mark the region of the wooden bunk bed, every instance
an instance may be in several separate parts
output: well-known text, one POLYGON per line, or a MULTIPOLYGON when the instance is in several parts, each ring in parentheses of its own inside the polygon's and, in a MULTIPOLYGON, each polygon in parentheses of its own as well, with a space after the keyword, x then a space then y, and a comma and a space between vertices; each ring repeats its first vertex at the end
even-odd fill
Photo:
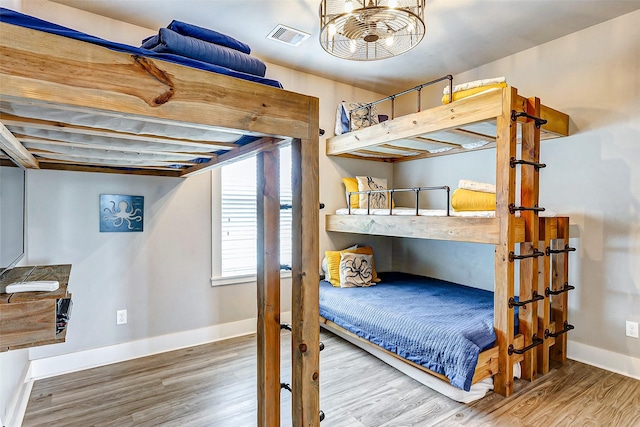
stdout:
MULTIPOLYGON (((480 149, 496 148, 496 210, 493 218, 444 216, 326 215, 326 231, 495 244, 494 325, 497 339, 495 347, 481 353, 473 382, 493 376, 495 391, 504 396, 512 395, 514 363, 522 361, 522 378, 533 380, 537 375, 548 372, 550 360, 564 361, 566 357, 566 332, 574 327, 567 323, 567 291, 572 287, 567 284, 567 255, 569 251, 569 221, 567 217, 539 217, 539 170, 545 166, 539 163, 540 140, 568 135, 569 116, 541 104, 539 98, 524 98, 513 86, 495 90, 382 122, 327 139, 326 155, 389 162, 412 160, 469 151, 461 146, 460 139, 482 141, 480 149), (519 300, 515 297, 515 267, 520 271, 519 300), (519 306, 519 331, 514 330, 514 306, 519 306), (426 149, 434 145, 447 147, 446 151, 426 149), (516 147, 521 140, 522 144, 520 159, 516 147), (520 174, 516 175, 516 168, 521 168, 520 174)), ((322 322, 367 347, 373 345, 348 331, 321 318, 322 322)), ((413 366, 420 370, 448 379, 421 366, 413 366)))
POLYGON ((292 144, 293 209, 292 298, 292 417, 294 426, 319 425, 319 413, 318 238, 318 174, 319 104, 318 99, 256 82, 201 70, 150 56, 113 49, 56 34, 61 27, 45 30, 23 27, 20 22, 30 17, 3 9, 0 28, 0 149, 25 168, 126 174, 184 178, 250 155, 258 155, 258 237, 258 418, 260 426, 280 426, 280 266, 278 258, 279 223, 278 146, 292 144))

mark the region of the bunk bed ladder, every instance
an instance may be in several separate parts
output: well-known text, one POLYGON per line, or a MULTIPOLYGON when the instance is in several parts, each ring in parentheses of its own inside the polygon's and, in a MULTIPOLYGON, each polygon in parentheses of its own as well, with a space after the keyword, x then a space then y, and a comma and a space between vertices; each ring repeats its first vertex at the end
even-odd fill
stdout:
POLYGON ((257 274, 257 347, 258 359, 257 363, 258 393, 258 426, 263 427, 280 426, 280 371, 281 344, 280 303, 280 244, 279 240, 280 206, 279 173, 279 149, 261 152, 257 156, 257 236, 258 269, 257 274))
POLYGON ((552 360, 562 363, 566 362, 566 333, 575 327, 568 322, 568 292, 576 288, 568 283, 568 253, 576 250, 569 246, 569 217, 557 217, 555 218, 540 218, 540 237, 539 248, 545 252, 544 265, 539 268, 538 292, 543 292, 550 301, 538 307, 538 315, 539 319, 538 336, 544 336, 544 342, 538 353, 538 373, 543 375, 549 372, 552 360))
POLYGON ((494 377, 494 391, 508 398, 513 392, 513 362, 515 358, 508 353, 508 348, 514 346, 514 309, 508 306, 508 301, 514 297, 514 262, 509 259, 509 254, 515 250, 515 215, 510 213, 509 206, 515 203, 515 197, 516 177, 515 168, 510 167, 510 159, 516 156, 517 128, 510 118, 518 97, 516 88, 508 87, 503 91, 502 108, 501 114, 496 117, 496 217, 500 218, 499 227, 499 241, 495 248, 495 259, 494 325, 496 332, 496 342, 499 350, 498 357, 498 370, 494 377))
POLYGON ((292 427, 318 426, 325 414, 319 410, 319 352, 325 347, 319 340, 319 309, 318 298, 319 274, 317 225, 319 221, 318 178, 318 137, 305 140, 293 139, 292 144, 292 167, 293 201, 290 205, 280 203, 279 162, 279 152, 277 148, 260 152, 257 156, 257 252, 258 256, 257 269, 257 337, 258 427, 275 427, 281 425, 281 391, 283 387, 292 392, 292 427), (299 238, 292 242, 292 266, 280 264, 280 209, 293 209, 297 214, 292 217, 292 233, 299 238), (280 323, 280 273, 281 269, 292 270, 292 324, 280 323), (281 329, 291 330, 292 385, 281 383, 281 329))
POLYGON ((552 276, 552 287, 548 292, 551 298, 551 313, 555 326, 555 331, 550 333, 550 338, 554 338, 555 341, 551 349, 550 359, 554 361, 564 363, 567 357, 567 336, 566 332, 575 328, 568 323, 568 291, 575 288, 568 284, 568 269, 569 253, 576 250, 569 246, 569 217, 557 217, 557 236, 556 245, 560 248, 553 249, 548 245, 547 252, 550 257, 554 257, 552 276))
POLYGON ((522 364, 522 378, 531 381, 535 380, 537 373, 537 351, 527 351, 542 344, 543 340, 538 336, 538 301, 545 299, 545 294, 538 292, 537 286, 538 258, 544 256, 544 252, 538 251, 539 222, 537 214, 545 209, 538 206, 539 200, 539 170, 545 166, 540 163, 540 126, 547 122, 540 118, 540 98, 528 98, 524 106, 524 111, 520 112, 512 111, 512 121, 517 121, 519 117, 523 117, 527 120, 522 124, 521 160, 510 158, 510 166, 513 170, 516 165, 520 165, 520 201, 522 206, 509 205, 511 215, 517 210, 525 220, 525 241, 520 244, 520 289, 519 328, 524 337, 525 346, 521 351, 513 350, 517 354, 524 354, 524 360, 522 364))

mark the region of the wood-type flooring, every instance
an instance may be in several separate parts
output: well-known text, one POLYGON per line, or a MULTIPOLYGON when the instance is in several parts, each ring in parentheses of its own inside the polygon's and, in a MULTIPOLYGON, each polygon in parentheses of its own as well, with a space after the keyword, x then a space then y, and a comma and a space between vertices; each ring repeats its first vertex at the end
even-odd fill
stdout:
MULTIPOLYGON (((321 337, 326 347, 321 353, 321 408, 327 416, 320 427, 489 426, 606 426, 625 427, 640 426, 640 381, 571 360, 533 383, 517 380, 515 394, 508 399, 490 392, 486 397, 472 404, 460 404, 431 390, 335 335, 322 330, 321 337)), ((162 426, 251 427, 256 425, 256 339, 252 335, 184 349, 35 381, 22 426, 80 426, 162 426)), ((289 332, 282 332, 282 381, 290 383, 289 332)), ((282 426, 290 426, 290 394, 282 390, 282 426)))

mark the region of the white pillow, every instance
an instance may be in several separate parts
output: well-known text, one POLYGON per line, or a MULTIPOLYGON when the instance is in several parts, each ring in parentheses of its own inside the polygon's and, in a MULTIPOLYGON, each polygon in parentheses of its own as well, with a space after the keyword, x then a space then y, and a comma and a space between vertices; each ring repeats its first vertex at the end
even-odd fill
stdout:
MULTIPOLYGON (((359 207, 365 209, 368 207, 372 209, 389 209, 389 192, 380 192, 378 193, 373 193, 369 195, 365 194, 359 194, 359 207)), ((387 190, 387 180, 368 176, 357 176, 356 178, 358 182, 358 191, 379 190, 387 190)))
POLYGON ((349 287, 367 287, 373 285, 372 278, 372 255, 349 253, 341 253, 340 268, 339 266, 340 276, 340 287, 346 288, 349 287))

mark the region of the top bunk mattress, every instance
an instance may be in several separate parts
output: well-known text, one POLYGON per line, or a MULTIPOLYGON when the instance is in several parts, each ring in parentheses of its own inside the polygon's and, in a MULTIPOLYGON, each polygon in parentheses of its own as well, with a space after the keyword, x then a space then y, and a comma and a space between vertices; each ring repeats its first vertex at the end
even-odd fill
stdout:
POLYGON ((492 292, 431 278, 403 273, 381 273, 382 282, 370 287, 342 288, 336 287, 325 281, 320 282, 320 315, 353 333, 408 360, 449 378, 452 385, 466 391, 470 390, 479 354, 494 345, 496 338, 494 327, 494 296, 492 292))
POLYGON ((4 8, 0 8, 0 22, 6 23, 36 30, 79 40, 98 45, 114 50, 118 51, 171 62, 219 74, 230 76, 275 87, 282 88, 281 82, 274 80, 234 70, 230 68, 170 53, 164 53, 110 41, 62 26, 8 9, 4 8))

